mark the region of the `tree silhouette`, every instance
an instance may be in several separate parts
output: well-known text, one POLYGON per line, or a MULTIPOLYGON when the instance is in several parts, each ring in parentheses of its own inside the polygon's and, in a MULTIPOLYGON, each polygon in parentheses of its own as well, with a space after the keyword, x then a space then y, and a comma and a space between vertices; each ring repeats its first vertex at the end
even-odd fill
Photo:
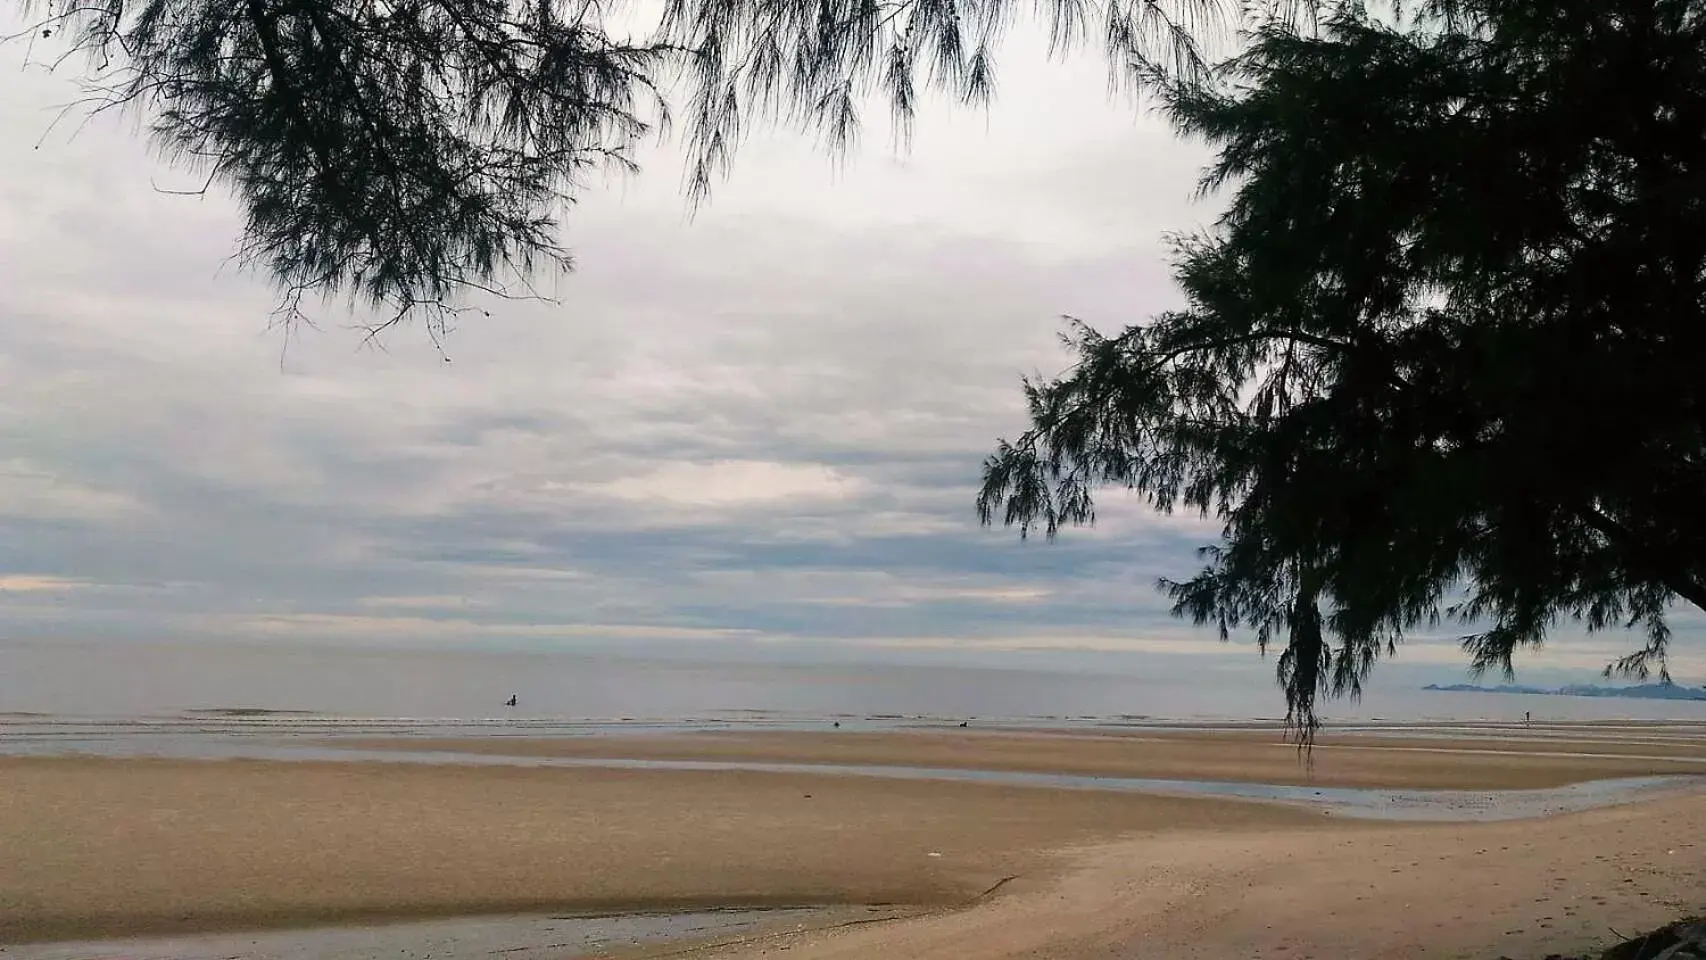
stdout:
POLYGON ((1372 666, 1408 633, 1447 621, 1474 625, 1462 641, 1477 669, 1502 668, 1561 620, 1644 629, 1645 645, 1607 671, 1664 673, 1667 607, 1677 599, 1706 609, 1706 370, 1706 4, 1695 0, 1480 0, 1430 10, 1404 28, 1349 11, 1329 18, 1318 36, 1270 24, 1226 69, 1221 85, 1165 84, 1164 104, 1177 128, 1219 148, 1204 188, 1233 187, 1230 209, 1211 232, 1177 238, 1176 274, 1189 305, 1108 337, 1075 323, 1066 338, 1078 361, 1062 378, 1027 383, 1031 429, 986 461, 981 517, 1046 532, 1093 520, 1098 485, 1129 487, 1161 510, 1191 509, 1224 524, 1196 577, 1161 583, 1179 615, 1282 645, 1277 667, 1297 732, 1312 737, 1320 695, 1356 694, 1372 666))

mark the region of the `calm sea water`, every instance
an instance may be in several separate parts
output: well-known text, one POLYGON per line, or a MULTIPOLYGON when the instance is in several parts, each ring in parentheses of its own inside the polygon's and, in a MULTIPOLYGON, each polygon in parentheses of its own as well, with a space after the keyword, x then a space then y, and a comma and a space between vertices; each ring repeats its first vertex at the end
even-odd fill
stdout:
MULTIPOLYGON (((1285 707, 1271 680, 1271 665, 1254 658, 1131 656, 1081 660, 1011 658, 997 666, 947 662, 763 662, 749 652, 745 659, 711 662, 690 650, 655 656, 499 650, 362 650, 285 646, 0 643, 0 711, 78 717, 162 717, 206 710, 301 711, 345 717, 443 719, 505 718, 686 721, 723 719, 922 718, 1004 720, 1097 719, 1261 720, 1282 717, 1285 707), (513 693, 519 706, 503 706, 513 693)), ((1420 690, 1422 681, 1391 668, 1379 675, 1361 703, 1334 703, 1327 714, 1339 720, 1513 720, 1530 711, 1537 720, 1653 719, 1706 720, 1706 703, 1431 692, 1420 690)))

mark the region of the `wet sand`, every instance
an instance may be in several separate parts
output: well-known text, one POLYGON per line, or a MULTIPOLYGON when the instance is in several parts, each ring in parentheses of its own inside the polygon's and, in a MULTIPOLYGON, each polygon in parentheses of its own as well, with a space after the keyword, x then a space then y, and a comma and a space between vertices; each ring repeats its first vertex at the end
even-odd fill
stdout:
POLYGON ((806 927, 817 930, 905 915, 904 911, 865 907, 749 911, 727 910, 664 914, 626 914, 593 916, 537 915, 459 917, 332 926, 36 943, 0 947, 0 955, 10 960, 376 960, 472 958, 512 960, 559 960, 586 955, 632 954, 662 944, 669 950, 691 949, 694 945, 766 938, 806 927))
POLYGON ((1646 776, 1706 774, 1706 737, 1619 736, 1612 729, 1560 739, 1508 734, 1500 740, 1324 735, 1308 763, 1276 732, 986 731, 956 728, 944 731, 710 732, 664 736, 541 738, 530 737, 341 739, 326 744, 347 749, 442 752, 527 757, 669 760, 911 767, 1349 787, 1513 790, 1547 788, 1593 780, 1646 776))
POLYGON ((1583 955, 1683 916, 1706 914, 1706 843, 1700 839, 1701 799, 1692 796, 1538 820, 1456 826, 1362 827, 1332 832, 1283 829, 1235 834, 1188 831, 1109 844, 1082 852, 1063 873, 1017 879, 997 896, 968 909, 842 930, 789 934, 741 944, 651 955, 720 960, 940 960, 1346 960, 1539 960, 1552 954, 1583 955))
POLYGON ((1240 832, 1278 827, 1335 827, 1319 814, 1271 805, 958 783, 742 772, 710 773, 353 763, 30 758, 0 760, 0 942, 254 928, 417 917, 557 911, 615 911, 836 904, 937 906, 969 903, 1008 877, 1049 870, 1055 850, 1116 837, 1178 829, 1240 832))

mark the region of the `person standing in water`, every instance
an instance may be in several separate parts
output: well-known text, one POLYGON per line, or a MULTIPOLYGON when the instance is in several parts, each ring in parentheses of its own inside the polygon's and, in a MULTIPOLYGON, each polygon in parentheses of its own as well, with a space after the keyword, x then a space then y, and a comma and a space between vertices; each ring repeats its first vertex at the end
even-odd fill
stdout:
POLYGON ((512 708, 517 706, 518 702, 517 695, 513 694, 505 703, 505 705, 512 708))

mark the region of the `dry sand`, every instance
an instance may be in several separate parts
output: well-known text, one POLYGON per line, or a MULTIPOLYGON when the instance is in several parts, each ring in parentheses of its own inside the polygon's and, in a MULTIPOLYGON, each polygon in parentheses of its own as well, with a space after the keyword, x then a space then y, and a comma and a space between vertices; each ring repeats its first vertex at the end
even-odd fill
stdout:
MULTIPOLYGON (((1691 913, 1706 913, 1706 846, 1701 839, 1703 799, 1695 797, 1642 803, 1543 820, 1458 826, 1357 827, 1334 832, 1282 830, 1234 835, 1191 831, 1106 845, 1083 853, 1064 874, 1020 878, 995 897, 966 910, 835 931, 789 935, 732 947, 691 950, 694 960, 872 960, 1449 960, 1539 960, 1549 954, 1587 952, 1691 913)), ((680 951, 658 950, 653 955, 684 956, 680 951)))
POLYGON ((56 758, 0 760, 0 941, 254 927, 431 915, 781 904, 962 904, 1010 876, 1044 870, 1057 848, 1110 837, 1170 829, 1243 831, 1333 823, 1319 814, 1263 805, 969 784, 803 775, 547 769, 390 764, 56 758))
POLYGON ((1551 787, 1590 780, 1651 775, 1706 773, 1706 737, 1655 743, 1605 734, 1596 739, 1560 740, 1516 737, 1510 740, 1323 737, 1309 764, 1277 733, 979 731, 957 728, 945 731, 695 733, 664 737, 637 736, 560 738, 499 737, 443 739, 336 740, 330 746, 401 751, 446 751, 517 756, 900 766, 1336 786, 1459 789, 1523 789, 1551 787))

